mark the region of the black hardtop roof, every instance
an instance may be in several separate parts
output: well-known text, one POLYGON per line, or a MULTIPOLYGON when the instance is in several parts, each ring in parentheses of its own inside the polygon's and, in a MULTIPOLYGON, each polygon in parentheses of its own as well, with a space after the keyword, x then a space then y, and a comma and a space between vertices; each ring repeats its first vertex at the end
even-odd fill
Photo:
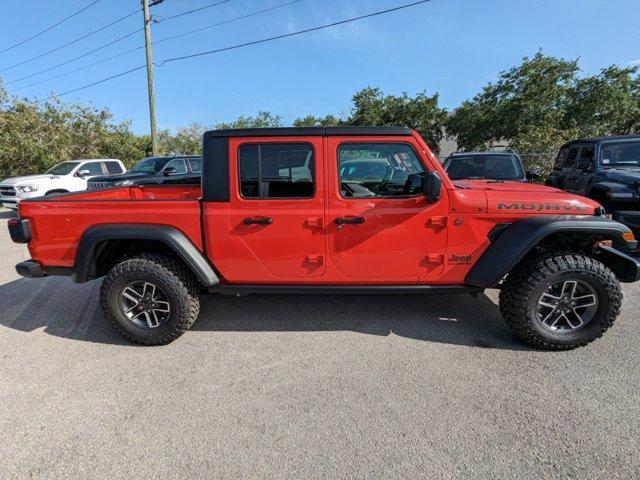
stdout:
POLYGON ((640 139, 640 135, 635 134, 633 135, 616 135, 608 136, 592 137, 584 138, 573 140, 562 145, 563 147, 578 143, 595 143, 603 141, 629 140, 640 139))
POLYGON ((205 132, 204 137, 209 138, 232 137, 249 137, 272 136, 348 136, 352 135, 385 136, 404 136, 411 135, 412 130, 405 127, 286 127, 284 128, 261 128, 239 129, 213 130, 205 132))

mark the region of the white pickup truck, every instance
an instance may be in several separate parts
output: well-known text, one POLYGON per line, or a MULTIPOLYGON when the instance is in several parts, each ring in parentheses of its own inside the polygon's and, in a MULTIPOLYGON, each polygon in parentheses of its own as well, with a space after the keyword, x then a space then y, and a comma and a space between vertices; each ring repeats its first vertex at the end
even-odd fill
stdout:
POLYGON ((87 190, 87 180, 96 176, 115 175, 125 173, 126 169, 123 163, 116 159, 83 159, 67 161, 58 164, 43 174, 10 178, 0 182, 0 204, 6 208, 17 209, 18 203, 23 199, 49 195, 56 193, 63 193, 87 190))

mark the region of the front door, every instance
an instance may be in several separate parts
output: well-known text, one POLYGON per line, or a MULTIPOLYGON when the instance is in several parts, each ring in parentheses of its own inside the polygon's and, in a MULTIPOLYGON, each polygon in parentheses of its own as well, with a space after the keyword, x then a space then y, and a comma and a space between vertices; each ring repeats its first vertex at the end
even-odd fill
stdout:
POLYGON ((230 175, 232 184, 229 214, 234 267, 237 278, 244 283, 302 283, 303 278, 321 276, 325 269, 324 211, 323 144, 321 137, 297 137, 280 137, 276 139, 248 138, 232 139, 229 144, 230 154, 230 175))
POLYGON ((422 149, 416 141, 399 141, 390 137, 373 137, 368 141, 355 142, 346 137, 329 137, 327 143, 328 215, 327 219, 328 251, 332 262, 340 273, 359 282, 383 284, 403 283, 416 284, 419 278, 438 275, 444 269, 448 213, 448 199, 445 190, 437 203, 428 204, 422 193, 421 179, 427 167, 420 153, 422 149))
POLYGON ((578 179, 582 172, 578 170, 576 164, 579 152, 581 147, 578 145, 572 145, 569 149, 563 171, 564 181, 564 190, 571 192, 576 192, 578 187, 578 179))

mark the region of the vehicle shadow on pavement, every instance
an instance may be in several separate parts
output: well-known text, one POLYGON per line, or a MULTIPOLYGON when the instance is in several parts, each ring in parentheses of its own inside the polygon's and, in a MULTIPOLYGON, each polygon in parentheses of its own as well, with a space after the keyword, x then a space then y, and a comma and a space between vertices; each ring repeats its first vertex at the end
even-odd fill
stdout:
MULTIPOLYGON (((422 341, 511 350, 529 350, 514 337, 502 321, 497 306, 486 296, 481 294, 474 298, 469 295, 256 295, 242 297, 204 295, 200 315, 189 335, 197 335, 197 331, 282 332, 348 331, 377 336, 396 335, 422 341)), ((30 333, 41 328, 49 335, 89 342, 124 345, 133 345, 120 337, 105 321, 99 305, 99 280, 77 286, 67 278, 52 277, 41 279, 20 279, 0 286, 0 326, 30 333)))
POLYGON ((16 212, 12 210, 0 210, 0 219, 6 219, 17 218, 18 216, 17 212, 16 212))

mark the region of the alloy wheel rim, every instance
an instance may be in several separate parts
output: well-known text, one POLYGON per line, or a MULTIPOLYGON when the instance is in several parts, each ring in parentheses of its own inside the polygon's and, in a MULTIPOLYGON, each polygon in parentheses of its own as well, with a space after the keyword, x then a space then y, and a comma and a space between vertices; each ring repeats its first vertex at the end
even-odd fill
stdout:
POLYGON ((153 329, 157 328, 167 321, 171 314, 171 307, 166 294, 154 283, 146 281, 136 281, 126 285, 122 291, 120 297, 120 302, 122 310, 126 318, 134 325, 140 328, 147 329, 153 329))
POLYGON ((537 303, 538 320, 543 328, 558 333, 569 333, 574 332, 582 328, 592 320, 598 310, 598 297, 592 286, 585 282, 578 280, 565 280, 549 286, 546 292, 542 293, 537 303))

